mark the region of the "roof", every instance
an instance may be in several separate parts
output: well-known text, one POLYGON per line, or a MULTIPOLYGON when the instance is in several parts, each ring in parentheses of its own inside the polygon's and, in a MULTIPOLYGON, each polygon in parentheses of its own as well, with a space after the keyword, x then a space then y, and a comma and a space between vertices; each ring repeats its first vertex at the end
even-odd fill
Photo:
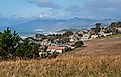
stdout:
POLYGON ((48 49, 53 50, 64 50, 65 48, 65 47, 53 46, 49 46, 48 49))

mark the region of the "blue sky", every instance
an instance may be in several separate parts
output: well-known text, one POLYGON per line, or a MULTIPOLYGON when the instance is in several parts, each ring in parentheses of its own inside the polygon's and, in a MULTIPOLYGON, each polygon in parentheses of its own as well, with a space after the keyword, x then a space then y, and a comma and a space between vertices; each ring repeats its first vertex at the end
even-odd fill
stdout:
POLYGON ((48 17, 65 18, 77 17, 84 18, 94 18, 98 19, 105 18, 117 18, 117 17, 121 18, 121 10, 120 6, 121 4, 121 0, 0 0, 0 16, 7 17, 28 17, 26 18, 33 17, 48 17))

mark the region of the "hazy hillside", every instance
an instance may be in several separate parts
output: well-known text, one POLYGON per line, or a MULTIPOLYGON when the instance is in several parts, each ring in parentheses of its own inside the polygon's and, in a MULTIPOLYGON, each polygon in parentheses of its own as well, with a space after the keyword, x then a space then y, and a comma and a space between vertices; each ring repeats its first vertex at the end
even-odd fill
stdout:
POLYGON ((44 19, 38 18, 24 23, 15 25, 15 26, 13 27, 18 28, 21 30, 26 30, 26 29, 34 31, 42 30, 45 31, 55 31, 67 28, 89 28, 93 26, 95 26, 93 25, 97 22, 102 22, 103 24, 107 24, 113 21, 112 19, 110 20, 104 20, 106 19, 102 20, 88 19, 84 18, 80 18, 74 17, 76 18, 66 19, 53 19, 55 18, 51 19, 44 19))
POLYGON ((0 18, 0 31, 6 28, 7 27, 9 27, 14 30, 20 33, 21 34, 34 34, 38 32, 52 32, 61 30, 66 29, 74 29, 89 28, 94 27, 94 25, 96 22, 100 22, 104 25, 106 25, 114 21, 118 21, 121 19, 106 19, 98 20, 94 19, 82 18, 75 17, 75 18, 66 19, 62 19, 48 18, 32 18, 28 19, 22 18, 0 18))

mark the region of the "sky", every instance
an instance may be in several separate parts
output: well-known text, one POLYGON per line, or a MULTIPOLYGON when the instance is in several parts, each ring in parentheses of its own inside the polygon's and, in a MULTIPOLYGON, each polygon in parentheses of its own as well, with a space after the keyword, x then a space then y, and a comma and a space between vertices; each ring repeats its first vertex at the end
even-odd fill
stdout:
POLYGON ((70 18, 74 17, 87 18, 97 19, 112 18, 121 18, 121 9, 120 4, 121 6, 121 0, 0 0, 0 17, 23 17, 27 18, 34 17, 45 17, 51 18, 49 17, 60 18, 70 18))

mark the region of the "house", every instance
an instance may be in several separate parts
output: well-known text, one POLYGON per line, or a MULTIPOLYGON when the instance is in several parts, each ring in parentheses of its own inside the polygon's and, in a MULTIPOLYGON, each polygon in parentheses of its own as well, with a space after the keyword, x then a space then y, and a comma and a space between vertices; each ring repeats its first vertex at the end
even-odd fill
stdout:
POLYGON ((83 35, 85 33, 82 31, 80 31, 77 33, 83 35))
POLYGON ((81 36, 81 40, 84 41, 90 40, 90 36, 92 35, 89 34, 84 34, 82 38, 81 36))
POLYGON ((69 42, 70 40, 70 38, 68 37, 63 37, 60 39, 64 42, 63 43, 69 42))
POLYGON ((53 46, 48 46, 47 51, 48 52, 53 52, 51 53, 56 52, 61 53, 65 52, 65 47, 53 46))
POLYGON ((99 36, 95 34, 96 35, 91 35, 91 39, 96 38, 99 36))
POLYGON ((108 32, 112 32, 112 34, 121 34, 121 22, 114 22, 112 23, 106 28, 108 32))
POLYGON ((74 33, 74 34, 69 36, 70 40, 70 42, 72 42, 80 40, 81 38, 82 37, 78 36, 78 34, 74 33))
POLYGON ((42 59, 43 58, 47 56, 46 47, 45 46, 41 46, 40 48, 39 46, 38 52, 39 50, 39 55, 42 59))
POLYGON ((105 33, 101 31, 99 34, 100 37, 105 36, 103 37, 110 36, 112 35, 111 31, 110 33, 105 33))
POLYGON ((43 51, 39 52, 39 56, 42 58, 46 57, 47 56, 47 52, 41 52, 43 51))
POLYGON ((88 30, 82 30, 77 33, 83 35, 88 33, 90 31, 88 30))
POLYGON ((55 38, 54 43, 63 43, 64 42, 63 39, 58 39, 60 38, 56 39, 55 38))
POLYGON ((75 47, 70 45, 65 45, 69 48, 67 49, 71 49, 71 50, 75 49, 75 47))
POLYGON ((42 38, 38 38, 34 37, 34 39, 36 39, 38 41, 42 41, 43 39, 42 38))
POLYGON ((41 43, 42 46, 46 46, 48 43, 48 39, 44 39, 41 43))

